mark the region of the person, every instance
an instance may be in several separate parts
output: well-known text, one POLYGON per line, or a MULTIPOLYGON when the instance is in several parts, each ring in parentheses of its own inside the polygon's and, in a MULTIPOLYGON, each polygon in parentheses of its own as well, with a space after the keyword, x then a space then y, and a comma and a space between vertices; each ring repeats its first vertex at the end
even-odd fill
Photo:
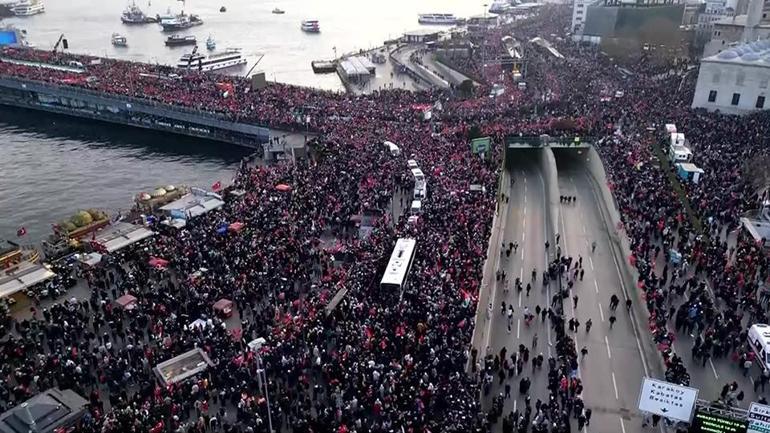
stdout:
POLYGON ((587 346, 583 346, 580 351, 581 353, 581 359, 585 358, 588 352, 587 346))
POLYGON ((589 318, 586 322, 586 333, 589 333, 592 326, 592 319, 589 318))
POLYGON ((631 299, 627 299, 625 303, 627 312, 631 313, 630 312, 630 310, 632 305, 632 301, 631 299))
POLYGON ((596 243, 595 239, 593 242, 592 240, 591 247, 591 252, 594 253, 596 248, 597 243, 596 243))
POLYGON ((573 303, 573 308, 576 309, 577 309, 578 301, 578 297, 579 296, 575 295, 572 297, 573 303))
POLYGON ((610 328, 611 330, 616 320, 617 320, 615 314, 614 316, 614 312, 609 318, 610 328))
POLYGON ((617 308, 619 301, 619 299, 616 294, 612 294, 610 298, 610 302, 609 304, 610 310, 614 310, 613 311, 617 308))
POLYGON ((538 341, 538 334, 536 333, 535 332, 532 338, 532 348, 533 350, 536 349, 538 341))

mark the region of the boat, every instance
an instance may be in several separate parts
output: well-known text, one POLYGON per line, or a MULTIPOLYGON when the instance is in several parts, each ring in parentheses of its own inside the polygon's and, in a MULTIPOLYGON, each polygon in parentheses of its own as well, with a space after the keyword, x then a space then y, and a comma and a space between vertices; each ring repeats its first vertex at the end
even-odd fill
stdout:
POLYGON ((192 45, 196 45, 197 43, 196 37, 191 35, 189 36, 184 36, 176 34, 169 36, 165 42, 165 46, 177 46, 192 45))
POLYGON ((123 11, 121 17, 121 21, 125 24, 141 24, 154 23, 158 22, 159 19, 145 15, 143 11, 133 2, 123 11))
POLYGON ((206 41, 206 46, 208 50, 212 51, 216 49, 216 43, 212 36, 210 35, 209 35, 206 41))
POLYGON ((203 72, 209 72, 242 66, 246 64, 247 60, 242 56, 240 48, 227 48, 224 52, 212 54, 208 56, 198 53, 194 50, 192 53, 184 54, 179 60, 177 67, 185 69, 197 70, 203 72))
POLYGON ((226 12, 227 10, 225 6, 222 6, 219 11, 222 13, 226 12))
POLYGON ((174 31, 186 29, 203 24, 202 19, 196 15, 189 14, 189 15, 183 12, 169 19, 163 19, 160 23, 163 28, 163 31, 169 32, 170 31, 174 31))
POLYGON ((439 25, 452 25, 457 24, 458 20, 453 14, 448 14, 433 13, 429 14, 418 14, 418 24, 439 25))
POLYGON ((11 11, 17 16, 29 16, 39 14, 45 12, 45 6, 42 0, 23 0, 12 6, 11 11))
POLYGON ((279 8, 274 8, 272 11, 273 14, 284 14, 285 12, 285 11, 279 8))
POLYGON ((310 33, 320 33, 320 26, 318 21, 316 20, 305 20, 301 22, 301 30, 310 33))
POLYGON ((509 5, 511 4, 506 1, 494 1, 491 5, 489 9, 489 12, 495 14, 501 14, 506 12, 510 10, 511 6, 509 5))
POLYGON ((118 33, 113 33, 111 38, 111 42, 113 46, 120 47, 127 47, 127 40, 125 36, 121 35, 118 33))

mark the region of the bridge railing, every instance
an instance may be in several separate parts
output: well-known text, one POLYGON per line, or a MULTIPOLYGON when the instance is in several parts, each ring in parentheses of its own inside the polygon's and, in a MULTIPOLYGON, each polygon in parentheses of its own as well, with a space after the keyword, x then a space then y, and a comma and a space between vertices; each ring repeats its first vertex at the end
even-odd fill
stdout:
POLYGON ((567 136, 555 137, 547 135, 539 136, 506 136, 505 141, 507 147, 566 147, 580 147, 589 146, 596 142, 596 137, 586 136, 567 136))

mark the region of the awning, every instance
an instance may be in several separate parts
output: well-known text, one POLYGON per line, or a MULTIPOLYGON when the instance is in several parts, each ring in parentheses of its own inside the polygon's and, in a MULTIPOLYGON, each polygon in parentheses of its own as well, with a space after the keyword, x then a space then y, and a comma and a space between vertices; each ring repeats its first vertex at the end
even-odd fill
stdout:
POLYGON ((22 271, 18 271, 11 275, 6 275, 0 278, 0 298, 12 295, 34 285, 47 280, 57 275, 42 265, 33 265, 22 271))

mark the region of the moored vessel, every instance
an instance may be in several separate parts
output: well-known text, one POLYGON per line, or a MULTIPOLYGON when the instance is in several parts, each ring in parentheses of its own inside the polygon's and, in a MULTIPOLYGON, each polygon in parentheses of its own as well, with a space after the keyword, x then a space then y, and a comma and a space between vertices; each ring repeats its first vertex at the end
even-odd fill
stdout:
POLYGON ((308 33, 320 33, 320 25, 318 20, 305 20, 301 22, 301 30, 308 33))
POLYGON ((176 34, 169 36, 165 42, 165 46, 175 46, 192 45, 196 45, 197 43, 196 37, 191 35, 189 36, 184 36, 176 34))

